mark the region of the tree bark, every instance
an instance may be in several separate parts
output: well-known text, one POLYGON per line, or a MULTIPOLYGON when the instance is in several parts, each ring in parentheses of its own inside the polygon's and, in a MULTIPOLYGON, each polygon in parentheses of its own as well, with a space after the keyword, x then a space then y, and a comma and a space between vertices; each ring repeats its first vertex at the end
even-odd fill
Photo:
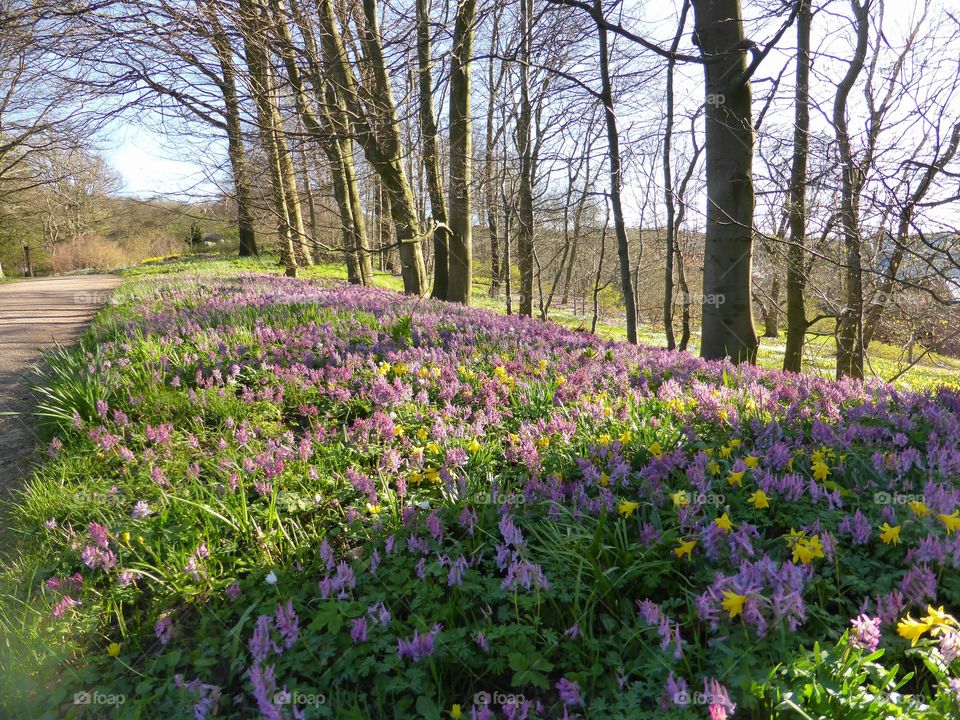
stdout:
POLYGON ((533 297, 533 254, 534 232, 533 201, 533 166, 531 132, 532 112, 530 93, 530 75, 532 20, 532 0, 520 0, 521 12, 520 90, 519 110, 516 131, 517 147, 520 158, 518 200, 517 258, 520 274, 519 314, 531 317, 533 297))
POLYGON ((458 0, 451 57, 449 112, 450 155, 449 176, 449 241, 448 300, 470 306, 472 297, 472 219, 471 196, 472 158, 471 77, 476 0, 458 0))
POLYGON ((443 300, 448 299, 448 249, 447 214, 438 147, 438 131, 434 113, 432 95, 433 91, 430 31, 430 0, 417 0, 416 7, 419 106, 419 116, 423 147, 423 160, 430 203, 433 231, 434 269, 431 297, 443 300))
MULTIPOLYGON (((609 66, 608 42, 606 26, 598 22, 599 61, 601 77, 601 101, 604 106, 608 145, 610 177, 610 203, 613 216, 620 271, 621 290, 625 307, 627 340, 631 343, 637 344, 637 315, 631 275, 629 245, 623 213, 621 195, 623 180, 618 131, 609 66)), ((595 17, 603 18, 602 0, 594 0, 595 17)))
POLYGON ((754 136, 751 107, 752 96, 744 50, 730 50, 744 45, 743 26, 739 0, 693 0, 695 19, 695 37, 704 58, 712 60, 704 65, 706 100, 705 125, 707 204, 704 261, 701 357, 708 359, 730 358, 733 363, 755 362, 759 343, 752 317, 751 269, 752 263, 752 228, 755 199, 752 175, 754 136))
POLYGON ((790 229, 790 243, 787 249, 786 287, 787 325, 783 370, 797 372, 802 369, 802 355, 808 323, 805 305, 806 277, 804 263, 806 236, 806 193, 810 114, 809 86, 812 13, 810 0, 799 0, 800 4, 797 19, 797 36, 794 143, 790 185, 789 225, 790 229))
POLYGON ((838 379, 846 376, 863 378, 863 355, 862 336, 863 304, 861 241, 859 225, 859 197, 864 181, 863 172, 856 162, 848 129, 847 112, 848 97, 865 64, 869 35, 869 15, 871 0, 866 0, 862 5, 856 0, 851 0, 857 37, 855 52, 845 75, 838 86, 833 109, 832 121, 840 154, 842 175, 840 213, 844 242, 845 267, 844 272, 844 307, 837 322, 836 337, 836 375, 838 379))

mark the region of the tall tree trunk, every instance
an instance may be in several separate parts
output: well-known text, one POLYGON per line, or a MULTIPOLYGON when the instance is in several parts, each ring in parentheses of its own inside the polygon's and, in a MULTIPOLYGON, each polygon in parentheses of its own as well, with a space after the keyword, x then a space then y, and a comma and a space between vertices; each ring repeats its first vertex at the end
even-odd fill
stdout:
POLYGON ((498 230, 497 205, 497 193, 494 184, 494 150, 496 142, 494 132, 494 116, 496 93, 493 89, 499 89, 499 82, 495 81, 495 50, 498 44, 500 13, 496 12, 493 19, 493 26, 491 32, 491 47, 495 49, 490 54, 487 77, 489 90, 486 120, 485 153, 484 160, 484 186, 487 223, 490 241, 490 266, 491 276, 489 294, 493 298, 500 294, 501 274, 500 241, 498 230))
POLYGON ((449 111, 450 156, 449 175, 449 222, 450 226, 449 247, 448 300, 470 306, 472 295, 472 219, 471 196, 472 162, 471 74, 476 8, 476 0, 458 0, 451 57, 449 111))
POLYGON ((775 276, 772 281, 770 292, 770 296, 766 301, 764 305, 764 337, 771 338, 775 338, 779 337, 779 324, 780 312, 779 303, 780 281, 779 277, 775 276))
POLYGON ((375 0, 363 0, 363 14, 365 23, 363 44, 367 61, 372 70, 379 113, 385 120, 376 134, 361 106, 356 84, 338 26, 332 0, 320 0, 318 8, 322 32, 321 36, 327 67, 348 110, 357 141, 382 181, 390 197, 390 203, 401 260, 404 291, 409 294, 422 295, 426 284, 426 274, 422 254, 420 229, 413 195, 403 167, 396 113, 385 63, 377 19, 377 8, 375 0))
MULTIPOLYGON (((599 59, 601 78, 601 101, 604 105, 608 144, 610 175, 610 203, 613 215, 620 270, 621 290, 625 307, 627 339, 630 343, 637 343, 637 315, 630 268, 629 242, 622 208, 621 193, 623 181, 618 129, 617 125, 609 67, 609 57, 606 25, 598 21, 599 59)), ((603 9, 602 0, 594 0, 594 14, 598 19, 603 17, 603 9)))
POLYGON ((797 372, 802 369, 802 354, 808 324, 805 305, 806 274, 804 270, 806 233, 806 193, 810 114, 809 86, 812 13, 810 0, 799 0, 800 4, 797 17, 797 39, 794 143, 790 187, 789 223, 790 231, 790 243, 787 250, 786 290, 787 324, 783 370, 797 372))
POLYGON ((759 344, 752 318, 751 267, 752 263, 752 227, 755 198, 752 175, 752 162, 754 139, 751 105, 752 96, 744 50, 730 51, 744 45, 743 27, 739 0, 693 0, 695 19, 695 37, 704 57, 715 61, 704 64, 706 100, 705 125, 707 203, 704 262, 701 357, 708 359, 730 358, 734 363, 755 362, 759 344))
POLYGON ((294 251, 294 237, 286 197, 286 186, 279 154, 275 121, 277 114, 269 73, 269 60, 261 44, 263 35, 261 27, 259 3, 254 0, 241 0, 239 7, 240 13, 240 24, 260 135, 270 169, 274 206, 277 222, 280 258, 287 276, 296 277, 298 264, 294 251))
POLYGON ((224 113, 228 144, 228 157, 234 182, 239 238, 239 257, 257 256, 258 252, 252 206, 252 197, 242 130, 240 102, 236 82, 236 71, 230 42, 210 2, 203 3, 206 18, 211 25, 212 43, 220 65, 222 82, 220 86, 224 101, 224 113))
POLYGON ((517 147, 520 158, 518 205, 517 257, 520 274, 519 314, 531 317, 533 297, 533 254, 534 232, 533 199, 533 152, 531 136, 532 109, 530 95, 530 76, 532 21, 532 0, 520 0, 521 14, 520 85, 519 110, 516 131, 517 147))
MULTIPOLYGON (((672 55, 668 60, 666 82, 666 94, 665 129, 663 143, 663 161, 664 191, 666 211, 666 258, 664 278, 663 313, 664 329, 668 350, 676 349, 673 322, 673 285, 676 232, 674 220, 676 211, 671 159, 674 118, 674 93, 675 59, 672 55)), ((683 0, 678 26, 670 49, 673 54, 677 51, 683 33, 689 6, 688 0, 683 0)))
POLYGON ((430 0, 417 0, 416 7, 419 106, 419 116, 423 147, 423 160, 428 192, 430 200, 433 234, 434 264, 433 283, 431 297, 444 300, 448 299, 448 222, 438 147, 438 132, 433 105, 432 61, 430 35, 430 0))
POLYGON ((868 47, 870 0, 866 0, 862 5, 856 0, 851 0, 857 37, 856 49, 847 71, 838 87, 834 103, 832 120, 840 154, 842 175, 840 211, 844 242, 845 267, 844 272, 844 295, 845 305, 838 320, 836 334, 836 375, 838 379, 845 376, 863 378, 863 355, 862 336, 863 302, 861 242, 859 223, 859 197, 863 184, 863 172, 856 162, 848 129, 847 111, 848 97, 864 66, 868 47))

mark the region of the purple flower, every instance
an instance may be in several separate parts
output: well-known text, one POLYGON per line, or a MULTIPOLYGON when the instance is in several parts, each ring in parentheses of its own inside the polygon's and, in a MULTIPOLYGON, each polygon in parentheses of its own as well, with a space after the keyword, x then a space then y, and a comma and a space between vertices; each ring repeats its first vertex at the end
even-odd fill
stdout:
POLYGON ((401 638, 398 639, 398 657, 401 661, 408 656, 415 663, 426 657, 432 656, 435 650, 435 646, 434 639, 442 629, 441 624, 436 624, 428 633, 421 635, 419 631, 415 631, 413 637, 408 640, 401 638))
POLYGON ((354 644, 367 641, 367 622, 366 618, 361 616, 352 620, 351 639, 354 644))
POLYGON ((284 648, 289 649, 295 644, 298 637, 299 628, 298 623, 298 617, 294 610, 292 599, 287 601, 286 605, 278 604, 275 613, 275 618, 276 626, 284 642, 284 648))
POLYGON ((153 513, 148 503, 142 500, 135 503, 131 516, 135 520, 146 518, 153 513))
POLYGON ((165 615, 156 621, 155 626, 155 633, 157 638, 162 646, 166 646, 172 637, 173 629, 173 620, 165 615))
POLYGON ((851 624, 853 628, 850 635, 850 643, 854 646, 872 653, 878 647, 880 639, 880 617, 871 617, 865 614, 862 614, 851 620, 851 624))
POLYGON ((565 705, 578 705, 580 702, 580 687, 578 682, 570 680, 563 676, 555 685, 561 699, 565 705))

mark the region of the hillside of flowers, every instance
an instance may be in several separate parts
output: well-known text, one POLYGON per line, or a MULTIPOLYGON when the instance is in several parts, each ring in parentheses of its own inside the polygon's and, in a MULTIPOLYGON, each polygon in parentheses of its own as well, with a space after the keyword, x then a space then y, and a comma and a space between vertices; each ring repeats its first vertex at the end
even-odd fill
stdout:
POLYGON ((960 632, 952 613, 960 608, 960 391, 946 388, 923 394, 700 361, 688 355, 613 343, 546 323, 405 297, 388 291, 251 274, 154 277, 127 284, 79 347, 53 357, 41 410, 50 456, 12 509, 0 597, 0 700, 29 717, 300 718, 947 718, 960 716, 960 632))

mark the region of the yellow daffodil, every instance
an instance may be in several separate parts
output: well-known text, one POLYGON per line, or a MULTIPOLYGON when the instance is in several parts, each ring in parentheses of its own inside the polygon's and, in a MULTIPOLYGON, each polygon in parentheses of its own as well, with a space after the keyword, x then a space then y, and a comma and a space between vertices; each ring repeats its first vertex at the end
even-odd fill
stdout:
POLYGON ((757 468, 759 463, 759 458, 751 455, 744 458, 744 462, 748 468, 753 469, 757 468))
POLYGON ((731 449, 739 448, 742 444, 742 439, 736 438, 730 440, 728 444, 731 449))
POLYGON ((556 378, 556 382, 558 386, 561 386, 566 383, 566 377, 562 375, 558 375, 556 378))
POLYGON ((955 532, 960 531, 960 511, 956 511, 950 515, 940 514, 939 517, 945 526, 948 534, 955 532))
POLYGON ((460 704, 454 704, 451 709, 450 714, 452 718, 457 719, 462 717, 462 712, 460 704))
POLYGON ((711 475, 715 475, 719 474, 720 470, 720 464, 716 460, 712 460, 708 463, 707 468, 711 475))
POLYGON ((914 500, 907 504, 916 517, 925 517, 931 515, 931 510, 921 501, 914 500))
POLYGON ((757 509, 764 509, 769 507, 769 502, 768 497, 763 490, 758 489, 749 497, 748 502, 757 509))
POLYGON ((605 447, 609 446, 611 442, 611 438, 609 434, 603 433, 597 438, 597 442, 600 446, 605 447))
POLYGON ((928 605, 928 614, 923 620, 932 626, 957 626, 957 621, 953 616, 944 612, 944 607, 934 608, 932 605, 928 605))
POLYGON ((440 450, 439 445, 435 442, 430 442, 424 448, 429 452, 435 454, 439 454, 440 450))
POLYGON ((131 536, 129 532, 123 532, 121 536, 122 539, 125 544, 129 544, 131 537, 131 536))
POLYGON ((743 479, 746 471, 744 470, 735 472, 731 472, 727 480, 727 481, 730 486, 735 486, 742 487, 743 479))
POLYGON ((733 448, 729 446, 724 446, 719 449, 719 456, 722 458, 727 458, 731 455, 733 448))
POLYGON ((742 613, 743 607, 746 599, 746 595, 741 595, 726 589, 723 593, 723 599, 721 603, 721 607, 728 612, 731 619, 742 613))
POLYGON ((121 648, 121 644, 115 642, 108 645, 107 650, 107 654, 111 657, 116 657, 120 654, 121 648))
POLYGON ((674 507, 686 507, 689 503, 689 498, 686 491, 681 490, 670 495, 672 500, 674 507))
POLYGON ((911 646, 915 646, 920 637, 928 630, 930 629, 931 625, 924 621, 920 620, 915 620, 908 614, 905 618, 898 623, 897 630, 899 635, 911 641, 911 646))
POLYGON ((424 442, 429 436, 429 434, 425 428, 420 428, 416 435, 417 439, 421 442, 424 442))
POLYGON ((627 430, 622 433, 619 438, 620 442, 624 445, 629 444, 632 440, 633 436, 631 431, 627 430))
POLYGON ((396 425, 394 429, 394 436, 398 438, 399 438, 403 437, 404 433, 404 427, 401 425, 396 425))
POLYGON ((599 484, 602 487, 607 487, 609 484, 609 476, 606 472, 602 472, 600 477, 599 484))
POLYGON ((539 448, 543 450, 549 448, 550 444, 550 436, 545 436, 538 439, 537 443, 539 448))
POLYGON ((654 442, 648 449, 653 457, 659 460, 662 455, 662 448, 658 442, 654 442))
POLYGON ((425 480, 431 483, 435 483, 439 481, 440 477, 439 471, 431 468, 432 469, 426 469, 423 474, 425 480))
POLYGON ((688 560, 692 558, 692 552, 698 542, 695 540, 690 540, 688 541, 680 542, 678 546, 674 550, 675 555, 680 558, 686 555, 688 560))
POLYGON ((381 512, 381 507, 379 504, 375 504, 367 503, 366 507, 368 512, 372 515, 379 515, 381 512))
POLYGON ((792 528, 787 534, 786 540, 788 548, 792 548, 800 539, 804 538, 805 534, 803 531, 798 531, 792 528))
POLYGON ((625 517, 628 517, 639 507, 639 503, 630 501, 623 501, 618 504, 618 512, 625 517))
POLYGON ((829 467, 821 460, 812 465, 813 475, 814 479, 821 482, 825 480, 830 473, 829 467))
POLYGON ((901 529, 901 525, 891 526, 888 523, 884 522, 880 529, 881 530, 880 539, 885 544, 899 544, 900 540, 899 536, 901 529))
POLYGON ((474 454, 478 452, 481 448, 480 443, 476 439, 472 439, 467 448, 468 452, 474 454))
POLYGON ((726 511, 722 515, 714 520, 714 524, 719 528, 725 533, 729 532, 733 526, 733 525, 726 511))

